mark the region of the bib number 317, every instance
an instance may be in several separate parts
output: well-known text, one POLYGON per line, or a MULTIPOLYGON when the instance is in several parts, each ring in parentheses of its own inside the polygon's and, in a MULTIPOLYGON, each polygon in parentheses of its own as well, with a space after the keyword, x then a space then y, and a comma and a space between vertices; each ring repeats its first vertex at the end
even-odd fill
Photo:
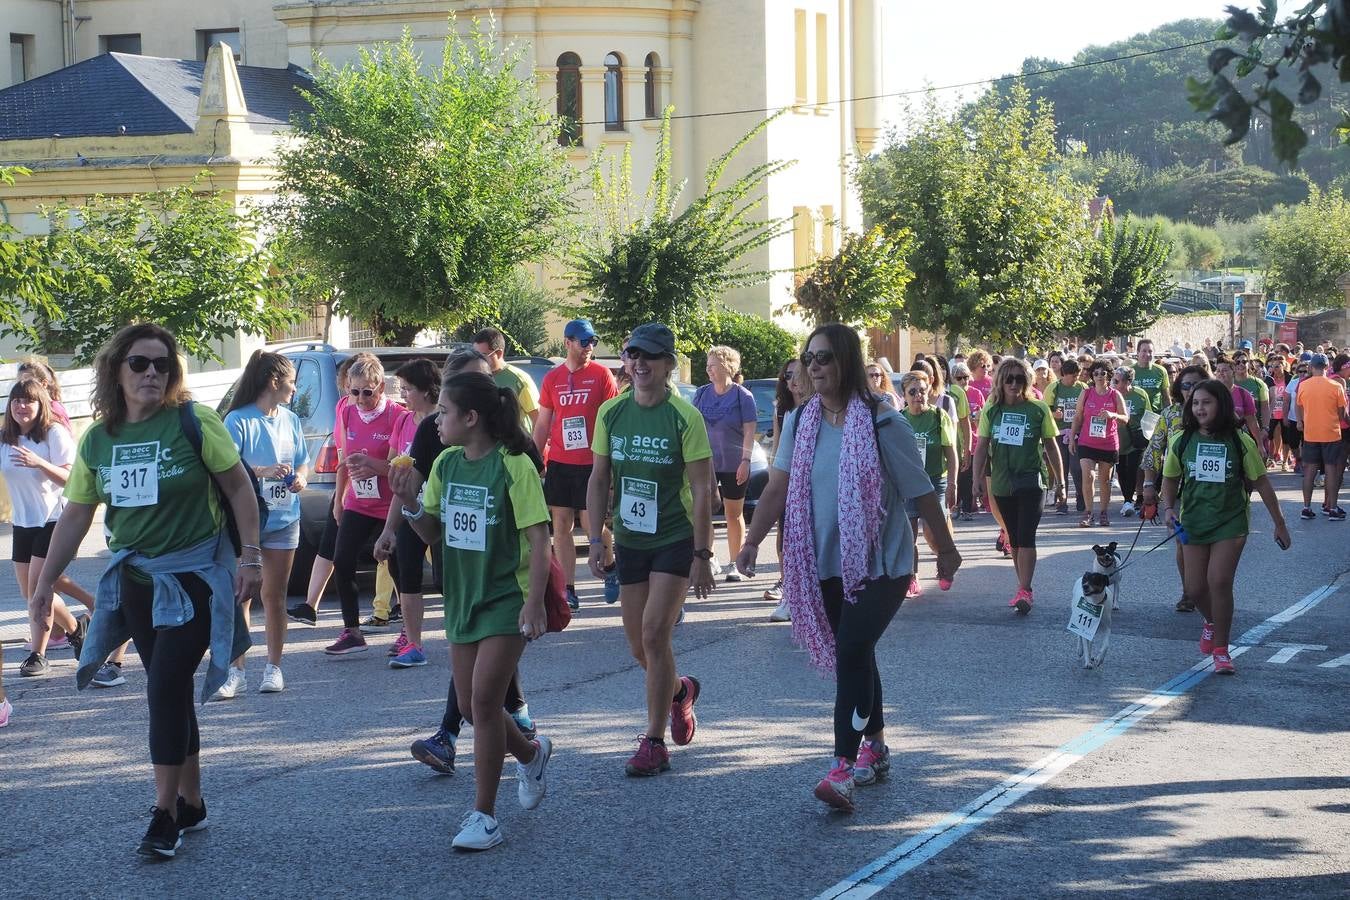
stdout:
POLYGON ((159 442, 149 442, 137 444, 114 445, 110 478, 110 505, 119 508, 130 508, 152 506, 158 503, 158 474, 159 442))
POLYGON ((620 519, 625 528, 633 532, 648 534, 657 533, 658 507, 658 487, 655 481, 624 477, 622 481, 620 500, 620 519))

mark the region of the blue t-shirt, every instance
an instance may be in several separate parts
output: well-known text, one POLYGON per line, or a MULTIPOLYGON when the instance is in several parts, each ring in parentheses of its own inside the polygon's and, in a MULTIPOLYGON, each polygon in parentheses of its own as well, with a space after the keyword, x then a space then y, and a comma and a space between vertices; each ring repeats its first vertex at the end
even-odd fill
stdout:
MULTIPOLYGON (((295 469, 309 464, 310 460, 300 420, 292 411, 283 406, 278 407, 274 416, 268 417, 254 404, 227 413, 223 422, 245 464, 251 467, 270 466, 285 462, 295 469)), ((269 509, 266 526, 268 532, 287 528, 298 520, 300 511, 299 494, 290 492, 283 481, 277 480, 260 480, 261 489, 269 509)))
POLYGON ((713 456, 714 471, 720 473, 735 473, 745 455, 744 446, 743 427, 745 423, 756 423, 757 415, 754 398, 749 390, 740 385, 732 384, 726 394, 718 395, 714 386, 708 383, 697 390, 693 402, 694 407, 703 415, 713 456))

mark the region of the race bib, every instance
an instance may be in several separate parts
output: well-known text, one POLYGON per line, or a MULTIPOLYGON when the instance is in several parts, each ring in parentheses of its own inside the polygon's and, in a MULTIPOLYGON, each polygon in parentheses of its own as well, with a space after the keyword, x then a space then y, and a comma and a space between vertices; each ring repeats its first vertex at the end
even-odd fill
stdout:
POLYGON ((1027 423, 1026 415, 1019 413, 1005 413, 1002 417, 998 428, 997 439, 999 443, 1012 446, 1022 446, 1024 442, 1027 423))
POLYGON ((284 481, 276 480, 263 480, 260 485, 263 497, 269 510, 276 510, 290 507, 291 494, 284 481))
POLYGON ((623 477, 620 499, 620 519, 626 529, 637 533, 656 534, 658 514, 658 484, 653 481, 623 477))
POLYGON ((1285 408, 1285 395, 1277 395, 1273 401, 1273 411, 1277 413, 1283 413, 1285 408))
POLYGON ((1220 443, 1199 443, 1197 449, 1195 464, 1195 479, 1200 482, 1222 483, 1226 480, 1227 460, 1227 445, 1220 443))
POLYGON ((928 444, 928 434, 916 434, 915 437, 916 446, 921 459, 927 460, 926 459, 928 444))
POLYGON ((1076 603, 1071 609, 1071 616, 1067 627, 1068 631, 1088 641, 1092 640, 1101 623, 1103 608, 1104 604, 1093 604, 1084 597, 1079 597, 1076 603))
POLYGON ((486 551, 486 537, 488 490, 481 486, 450 483, 447 487, 447 492, 442 501, 442 518, 447 548, 480 552, 486 551))
POLYGON ((160 442, 137 443, 113 446, 110 488, 110 506, 121 508, 129 508, 151 506, 158 502, 158 463, 160 442))
POLYGON ((1091 438, 1098 439, 1105 439, 1107 436, 1107 423, 1104 418, 1094 417, 1089 424, 1089 434, 1091 438))
POLYGON ((380 500, 380 494, 378 482, 378 477, 374 476, 368 478, 351 481, 355 497, 362 500, 380 500))
POLYGON ((1140 422, 1140 428, 1145 438, 1151 440, 1158 424, 1161 420, 1161 416, 1157 413, 1150 411, 1146 411, 1141 415, 1140 422))
POLYGON ((562 424, 563 448, 568 451, 588 449, 589 445, 587 423, 585 416, 564 417, 562 424))

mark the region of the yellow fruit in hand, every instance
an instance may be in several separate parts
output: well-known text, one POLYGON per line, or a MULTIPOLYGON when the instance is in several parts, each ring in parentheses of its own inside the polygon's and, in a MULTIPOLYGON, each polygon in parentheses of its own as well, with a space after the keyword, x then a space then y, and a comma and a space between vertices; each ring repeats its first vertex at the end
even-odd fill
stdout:
POLYGON ((405 468, 412 467, 414 463, 413 459, 410 455, 404 454, 400 454, 392 459, 390 462, 391 467, 398 468, 405 468))

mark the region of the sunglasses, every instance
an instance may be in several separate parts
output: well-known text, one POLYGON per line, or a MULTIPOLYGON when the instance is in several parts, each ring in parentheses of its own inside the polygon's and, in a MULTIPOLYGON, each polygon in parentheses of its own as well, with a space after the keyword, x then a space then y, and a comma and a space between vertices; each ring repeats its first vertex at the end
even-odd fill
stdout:
POLYGON ((367 388, 361 389, 353 388, 349 390, 352 397, 364 397, 368 398, 372 397, 377 393, 377 389, 367 388))
POLYGON ((968 375, 958 375, 954 377, 954 381, 965 381, 969 380, 970 376, 968 375))
POLYGON ((133 373, 142 374, 152 365, 157 373, 162 374, 169 372, 172 360, 167 356, 152 358, 141 355, 131 355, 126 357, 125 361, 133 373))
POLYGON ((804 366, 810 367, 814 362, 823 367, 831 364, 836 359, 833 350, 823 349, 814 352, 808 351, 802 354, 799 361, 804 366))
POLYGON ((593 337, 591 338, 571 338, 583 347, 593 347, 598 345, 598 337, 593 337))
POLYGON ((1184 391, 1189 391, 1194 389, 1201 382, 1197 381, 1186 381, 1182 382, 1179 382, 1180 389, 1184 391))
POLYGON ((1027 384, 1027 379, 1025 375, 1017 374, 1005 377, 1003 381, 1005 385, 1023 384, 1023 385, 1027 384))
POLYGON ((869 379, 876 380, 880 380, 884 377, 884 373, 880 372, 869 372, 868 375, 869 379))
POLYGON ((623 353, 624 357, 630 360, 638 360, 653 361, 665 358, 664 354, 655 354, 633 347, 625 349, 623 353))
POLYGON ((1107 377, 1111 374, 1105 370, 1095 370, 1091 373, 1091 377, 1107 377))
POLYGON ((910 388, 905 391, 906 396, 924 396, 927 392, 921 388, 910 388))

